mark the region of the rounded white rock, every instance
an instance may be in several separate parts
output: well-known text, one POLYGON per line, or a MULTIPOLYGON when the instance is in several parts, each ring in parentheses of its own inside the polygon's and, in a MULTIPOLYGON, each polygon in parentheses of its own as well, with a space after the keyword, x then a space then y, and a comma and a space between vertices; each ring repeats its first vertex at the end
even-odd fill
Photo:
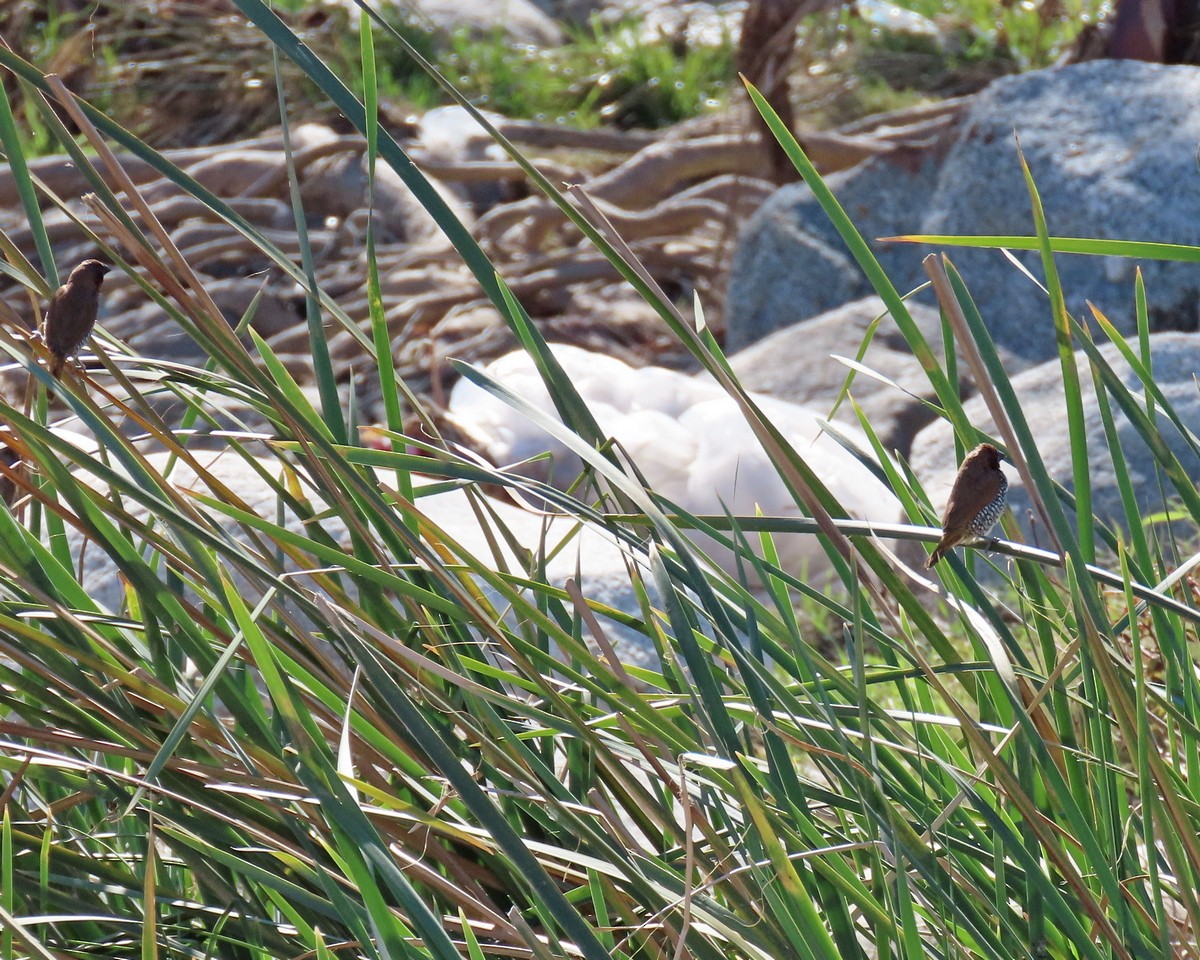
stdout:
MULTIPOLYGON (((566 345, 551 345, 552 352, 606 434, 626 451, 651 490, 688 512, 699 515, 716 515, 794 517, 802 513, 736 402, 715 381, 694 378, 660 367, 633 368, 614 358, 566 345)), ((897 499, 861 462, 821 429, 820 414, 804 406, 754 394, 755 403, 837 498, 850 517, 894 523, 902 513, 897 499)), ((553 457, 553 482, 565 488, 578 476, 580 459, 515 408, 465 378, 452 389, 449 407, 451 419, 471 437, 497 466, 508 467, 543 453, 553 457)), ((492 361, 483 371, 535 408, 557 418, 551 399, 532 359, 521 350, 492 361)), ((831 569, 819 539, 809 535, 785 535, 774 538, 785 569, 817 579, 831 569)), ((736 570, 734 558, 706 538, 692 538, 728 571, 736 570)), ((520 473, 547 479, 552 471, 544 460, 534 469, 526 463, 520 473)), ((838 426, 864 449, 870 449, 864 436, 852 428, 838 426)))

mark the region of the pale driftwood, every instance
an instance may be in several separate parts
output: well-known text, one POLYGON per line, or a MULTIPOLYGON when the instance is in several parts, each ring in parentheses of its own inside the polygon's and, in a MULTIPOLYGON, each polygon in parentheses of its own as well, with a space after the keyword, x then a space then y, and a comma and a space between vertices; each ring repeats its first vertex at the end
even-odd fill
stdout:
MULTIPOLYGON (((210 192, 220 197, 234 197, 246 194, 247 188, 261 178, 270 174, 282 165, 282 158, 274 152, 229 147, 225 151, 184 168, 183 172, 210 192)), ((160 177, 148 183, 137 185, 144 202, 153 205, 187 194, 184 188, 172 180, 160 177)))
MULTIPOLYGON (((595 250, 581 255, 551 259, 539 259, 534 269, 519 275, 507 277, 508 285, 518 299, 524 301, 548 290, 564 290, 572 285, 619 279, 620 275, 612 264, 595 250)), ((400 339, 424 336, 454 307, 461 307, 479 297, 479 288, 473 283, 465 283, 457 289, 446 290, 415 297, 390 309, 387 314, 389 332, 400 339)), ((695 257, 666 251, 659 245, 634 244, 635 254, 653 271, 676 271, 696 267, 695 257)))
MULTIPOLYGON (((60 210, 55 209, 47 213, 43 218, 43 225, 47 236, 53 246, 81 242, 87 238, 77 221, 60 210)), ((32 228, 26 224, 15 228, 8 233, 9 240, 24 251, 34 250, 34 234, 32 228)), ((78 203, 72 207, 81 219, 84 215, 84 211, 78 209, 78 203)))
MULTIPOLYGON (((500 126, 503 133, 516 143, 528 146, 617 153, 632 153, 658 141, 656 135, 604 130, 583 131, 524 121, 504 121, 500 126)), ((228 153, 231 149, 270 152, 280 156, 280 169, 249 185, 243 195, 256 196, 266 195, 286 182, 286 171, 282 165, 283 136, 279 133, 236 143, 166 150, 161 152, 165 159, 185 170, 228 153)), ((32 159, 29 163, 30 173, 59 197, 70 198, 92 189, 88 179, 68 156, 57 155, 32 159)), ((341 136, 297 150, 295 156, 298 170, 320 157, 340 152, 365 151, 365 141, 360 135, 341 136)), ((117 159, 135 184, 142 185, 161 178, 159 171, 135 154, 117 154, 117 159)), ((4 165, 0 170, 0 207, 16 206, 21 201, 11 169, 4 165)), ((475 183, 470 164, 460 164, 465 169, 461 177, 449 176, 443 178, 475 183)), ((106 171, 100 170, 99 175, 110 187, 116 185, 106 171)), ((507 164, 503 164, 503 179, 515 179, 507 164)), ((424 162, 433 167, 427 155, 424 162)))
MULTIPOLYGON (((165 227, 172 229, 187 220, 203 220, 209 223, 224 223, 220 216, 202 201, 181 193, 151 205, 152 212, 165 227)), ((293 219, 290 207, 278 200, 267 198, 234 198, 228 202, 230 207, 252 225, 264 229, 284 229, 293 219)), ((47 212, 43 219, 46 233, 52 245, 58 247, 86 241, 87 237, 77 222, 58 209, 47 212)), ((32 228, 23 224, 8 234, 10 240, 22 250, 32 250, 34 244, 32 228)), ((134 213, 133 220, 140 223, 142 219, 134 213)), ((84 211, 77 211, 81 219, 85 217, 84 211)))
MULTIPOLYGON (((380 280, 380 293, 386 299, 418 296, 437 290, 458 285, 467 286, 471 284, 470 275, 454 269, 438 269, 432 266, 426 269, 404 269, 382 273, 380 280)), ((365 293, 365 282, 363 288, 365 293)))
POLYGON ((798 135, 798 140, 819 172, 827 174, 850 168, 874 156, 891 152, 895 144, 869 137, 849 135, 836 131, 801 131, 798 135))
MULTIPOLYGON (((434 335, 434 329, 450 315, 480 301, 480 291, 471 276, 456 271, 403 270, 386 272, 383 281, 386 322, 397 352, 405 341, 434 335)), ((619 275, 613 266, 596 251, 581 252, 578 248, 565 248, 550 254, 537 256, 521 263, 518 271, 512 263, 506 270, 506 278, 513 293, 527 302, 554 290, 564 295, 568 289, 601 281, 617 280, 619 275)), ((673 249, 668 253, 661 241, 634 244, 638 256, 652 271, 667 275, 693 270, 710 256, 711 241, 699 241, 685 249, 672 237, 673 249)), ((369 325, 369 305, 365 297, 365 276, 361 263, 348 273, 344 263, 329 268, 329 278, 337 271, 337 290, 319 276, 327 293, 337 297, 346 315, 366 333, 369 325)), ((298 351, 307 333, 299 329, 280 332, 268 342, 280 354, 298 351)), ((700 198, 706 191, 718 195, 726 184, 702 184, 694 191, 700 198)), ((350 351, 353 337, 340 335, 334 356, 339 359, 342 350, 350 351)), ((725 215, 727 209, 714 203, 707 213, 725 215)), ((752 184, 761 191, 766 185, 752 184)))
POLYGON ((971 95, 943 100, 933 103, 902 108, 897 110, 874 114, 856 121, 839 126, 835 132, 843 135, 854 137, 873 134, 882 127, 897 130, 911 126, 923 124, 933 119, 958 116, 975 98, 971 95))
POLYGON ((622 131, 600 128, 588 130, 580 130, 532 121, 504 120, 497 125, 498 130, 513 143, 531 147, 616 153, 626 154, 636 152, 664 139, 662 135, 636 131, 622 131))
POLYGON ((432 338, 433 355, 428 357, 429 361, 442 361, 449 357, 460 357, 469 358, 474 362, 479 362, 483 358, 492 358, 500 355, 510 349, 516 338, 510 328, 497 318, 496 323, 488 326, 469 336, 447 343, 443 341, 434 333, 432 338))
POLYGON ((898 127, 881 126, 872 131, 872 137, 880 141, 885 141, 900 147, 921 147, 933 144, 958 124, 959 114, 945 114, 922 121, 898 127))
MULTIPOLYGON (((612 205, 632 210, 643 208, 676 190, 680 184, 729 172, 754 174, 761 165, 759 159, 747 146, 747 137, 735 135, 720 135, 689 141, 657 141, 613 169, 589 180, 585 186, 592 197, 612 205)), ((540 195, 494 209, 479 219, 476 230, 477 236, 497 240, 512 227, 526 219, 532 222, 547 219, 560 223, 564 216, 552 202, 540 195)), ((533 226, 533 233, 541 233, 549 227, 533 226)))
MULTIPOLYGON (((226 201, 227 205, 250 224, 270 229, 282 229, 294 222, 294 217, 290 206, 278 199, 267 197, 236 197, 226 201)), ((152 206, 153 213, 164 226, 173 227, 188 219, 224 222, 218 214, 202 201, 189 195, 183 195, 170 198, 152 206)))
POLYGON ((563 219, 554 206, 542 196, 538 195, 496 207, 479 218, 472 232, 485 248, 500 246, 511 229, 524 222, 531 226, 535 220, 548 220, 547 229, 559 224, 563 219))
MULTIPOLYGON (((517 163, 510 161, 454 161, 430 152, 414 150, 410 155, 415 166, 423 173, 447 183, 469 184, 503 182, 518 182, 526 179, 527 174, 517 163)), ((537 169, 552 182, 562 182, 580 177, 580 172, 576 168, 549 160, 538 159, 533 162, 537 169)))
MULTIPOLYGON (((262 228, 273 229, 284 227, 292 220, 291 209, 280 201, 266 198, 234 199, 229 205, 250 223, 262 228)), ((171 228, 188 219, 203 219, 209 222, 223 223, 219 216, 204 203, 187 195, 178 195, 151 205, 154 214, 164 226, 171 228)), ((46 233, 52 245, 59 247, 88 240, 86 235, 75 219, 56 209, 48 212, 43 219, 46 233)), ((32 250, 34 242, 32 229, 26 224, 11 231, 8 236, 15 245, 24 250, 32 250)), ((84 219, 86 215, 84 211, 77 211, 79 218, 84 219)), ((140 222, 140 217, 134 215, 135 222, 140 222)))
MULTIPOLYGON (((88 180, 69 157, 57 155, 32 159, 29 163, 30 173, 61 198, 75 197, 92 189, 88 180)), ((187 167, 230 149, 229 144, 162 151, 165 158, 180 167, 187 167)), ((135 184, 147 183, 160 177, 159 172, 147 162, 132 154, 119 154, 117 159, 135 184)), ((0 206, 7 207, 19 204, 20 200, 12 170, 6 165, 0 167, 0 206)), ((274 136, 254 139, 238 144, 239 149, 281 149, 281 137, 274 136)), ((115 186, 115 180, 104 170, 98 170, 101 179, 111 187, 115 186)))
MULTIPOLYGON (((339 137, 297 150, 292 155, 298 178, 308 166, 320 159, 337 154, 354 152, 363 153, 366 148, 365 140, 357 135, 339 137)), ((282 151, 278 154, 276 168, 267 172, 238 192, 238 195, 252 197, 280 195, 287 182, 288 173, 285 158, 282 151)))
MULTIPOLYGON (((287 176, 281 137, 275 136, 226 145, 163 151, 163 156, 206 187, 224 198, 261 197, 283 190, 287 176)), ((68 156, 50 156, 33 159, 29 164, 31 174, 62 200, 76 197, 92 188, 88 178, 68 156)), ((179 199, 194 200, 147 162, 132 154, 120 154, 117 158, 133 183, 142 189, 143 196, 153 205, 179 199)), ((322 157, 342 152, 366 150, 362 137, 339 137, 298 150, 294 154, 298 172, 322 157)), ((20 201, 12 171, 7 165, 0 168, 0 207, 16 206, 20 201)), ((111 188, 118 186, 107 170, 94 169, 111 188)))
MULTIPOLYGON (((727 223, 757 208, 776 188, 766 181, 727 174, 705 181, 643 211, 630 211, 602 201, 597 204, 620 235, 627 241, 655 238, 669 239, 689 233, 707 222, 727 223)), ((529 235, 530 244, 537 246, 542 237, 529 235)))
POLYGON ((643 208, 677 190, 682 184, 726 173, 757 174, 761 168, 761 160, 748 147, 749 137, 742 135, 719 135, 692 141, 662 141, 654 143, 611 170, 591 179, 586 185, 589 195, 609 203, 633 209, 643 208))
MULTIPOLYGON (((741 174, 757 178, 764 168, 756 134, 725 134, 698 138, 690 141, 670 140, 657 141, 613 169, 595 177, 584 185, 595 201, 607 204, 606 209, 623 208, 618 218, 635 218, 635 212, 680 190, 683 184, 727 174, 741 174)), ((540 238, 565 219, 560 210, 546 198, 539 196, 499 207, 480 218, 476 228, 476 235, 492 243, 502 243, 505 234, 519 224, 525 223, 528 237, 540 238)), ((826 172, 851 166, 871 156, 892 151, 894 143, 836 134, 805 134, 803 138, 806 151, 820 169, 826 172)))
MULTIPOLYGON (((236 253, 241 253, 251 262, 260 262, 266 255, 251 241, 225 224, 197 224, 181 228, 172 239, 183 255, 195 266, 236 253)), ((261 230, 261 235, 274 244, 290 259, 300 259, 300 244, 295 231, 281 230, 261 230)), ((320 256, 329 245, 334 235, 329 231, 310 231, 309 237, 315 256, 320 256)))
POLYGON ((763 179, 733 174, 727 174, 712 178, 687 189, 677 195, 677 199, 689 200, 704 199, 725 204, 735 209, 746 207, 751 211, 755 209, 775 191, 775 185, 763 179))

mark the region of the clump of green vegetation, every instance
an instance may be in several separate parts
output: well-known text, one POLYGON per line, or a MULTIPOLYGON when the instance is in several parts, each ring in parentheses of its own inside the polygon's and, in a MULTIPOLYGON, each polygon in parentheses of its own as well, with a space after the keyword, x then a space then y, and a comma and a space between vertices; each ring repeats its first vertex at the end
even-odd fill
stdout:
POLYGON ((487 41, 457 36, 438 65, 479 106, 507 115, 587 127, 603 123, 626 127, 660 128, 722 105, 728 81, 734 76, 734 48, 730 38, 715 46, 676 45, 663 39, 652 42, 640 37, 634 23, 615 28, 594 27, 574 33, 569 43, 555 50, 512 44, 499 37, 487 41))
POLYGON ((963 60, 977 60, 1000 56, 1010 57, 1019 69, 1039 69, 1050 65, 1067 50, 1082 28, 1101 19, 1112 5, 1110 0, 1002 0, 998 3, 991 0, 904 0, 901 6, 948 27, 963 60))
MULTIPOLYGON (((98 0, 83 8, 56 2, 0 5, 0 33, 18 54, 48 72, 56 72, 79 94, 158 148, 216 142, 250 136, 277 122, 277 104, 267 44, 238 14, 221 15, 180 4, 166 16, 150 3, 98 0)), ((645 38, 635 22, 607 25, 596 22, 569 31, 567 42, 555 50, 515 44, 501 36, 482 37, 464 32, 446 38, 412 22, 398 25, 403 37, 479 106, 509 116, 582 127, 660 128, 723 106, 735 84, 735 41, 691 46, 674 37, 645 38)), ((1103 13, 1102 0, 1046 0, 1040 3, 955 3, 948 0, 909 0, 887 8, 913 12, 937 27, 937 37, 889 29, 863 4, 809 17, 798 29, 798 68, 806 77, 793 88, 807 122, 836 124, 922 99, 970 92, 1000 74, 1052 63, 1083 25, 1103 13)), ((356 30, 346 8, 288 1, 278 7, 290 28, 356 92, 362 91, 356 30)), ((447 102, 444 94, 395 39, 380 33, 377 78, 381 99, 398 111, 422 111, 447 102)), ((281 64, 287 98, 296 117, 333 119, 294 65, 281 64)), ((52 145, 35 112, 25 108, 19 87, 6 79, 6 92, 26 121, 31 156, 46 152, 52 145)))
MULTIPOLYGON (((170 17, 162 17, 147 4, 100 0, 86 9, 19 6, 0 11, 0 31, 18 54, 48 72, 58 72, 72 89, 156 147, 191 145, 250 136, 279 121, 268 44, 238 16, 214 16, 184 7, 170 17)), ((446 38, 409 23, 398 27, 403 37, 480 106, 515 118, 532 118, 574 126, 662 127, 719 106, 734 74, 732 41, 706 46, 687 46, 665 38, 647 41, 633 23, 575 29, 563 46, 551 50, 515 44, 502 36, 478 37, 463 31, 446 38)), ((345 8, 311 6, 283 12, 291 27, 330 68, 361 94, 357 33, 345 8)), ((381 33, 377 77, 381 99, 399 111, 422 111, 449 101, 397 40, 381 33)), ((327 111, 292 63, 282 63, 285 91, 294 113, 320 119, 327 111)), ((18 112, 27 114, 30 154, 41 154, 51 146, 35 113, 26 108, 19 86, 8 82, 7 91, 18 112)))
POLYGON ((831 17, 810 17, 799 31, 799 61, 805 79, 795 85, 800 115, 817 126, 849 122, 874 113, 899 109, 918 102, 972 93, 1001 75, 1049 66, 1065 53, 1082 28, 1102 18, 1108 6, 1103 0, 1044 0, 1040 2, 960 3, 949 0, 864 0, 853 7, 844 6, 831 17))

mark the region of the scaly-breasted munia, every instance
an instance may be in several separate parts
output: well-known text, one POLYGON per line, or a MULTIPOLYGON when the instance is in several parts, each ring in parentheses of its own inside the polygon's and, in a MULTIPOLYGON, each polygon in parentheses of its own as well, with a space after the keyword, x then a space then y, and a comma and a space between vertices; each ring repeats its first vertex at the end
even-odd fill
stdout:
POLYGON ((984 443, 972 450, 965 458, 956 476, 942 520, 943 536, 924 566, 931 568, 950 550, 960 544, 973 539, 986 537, 999 518, 1004 508, 1008 486, 1008 480, 999 465, 1004 456, 992 445, 984 443))
POLYGON ((66 282, 54 294, 45 318, 44 340, 52 355, 50 373, 56 377, 60 376, 67 357, 76 353, 92 333, 97 319, 100 288, 104 277, 112 268, 98 260, 90 259, 83 261, 72 270, 66 282))

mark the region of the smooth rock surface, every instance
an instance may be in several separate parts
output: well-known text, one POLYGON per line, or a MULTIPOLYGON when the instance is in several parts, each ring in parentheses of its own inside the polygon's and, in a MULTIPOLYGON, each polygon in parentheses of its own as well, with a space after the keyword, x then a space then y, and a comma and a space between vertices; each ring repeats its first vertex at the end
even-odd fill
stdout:
MULTIPOLYGON (((873 289, 805 183, 793 183, 780 188, 747 222, 736 250, 726 301, 726 350, 734 353, 774 332, 872 294, 873 289)), ((879 243, 878 238, 918 232, 937 179, 940 161, 934 154, 918 159, 897 152, 872 158, 855 168, 828 176, 825 180, 901 293, 921 282, 920 260, 928 251, 914 246, 879 243)))
MULTIPOLYGON (((635 369, 613 358, 564 345, 552 345, 553 352, 604 432, 615 439, 637 467, 650 489, 692 514, 753 516, 757 507, 767 516, 798 516, 800 511, 734 401, 716 383, 655 366, 635 369)), ((578 457, 513 408, 464 378, 453 389, 448 410, 454 423, 478 443, 492 462, 507 467, 549 451, 554 459, 523 463, 520 472, 567 487, 582 468, 578 457)), ((896 499, 869 471, 819 427, 820 412, 770 397, 755 395, 761 409, 836 496, 850 516, 890 523, 899 515, 896 499)), ((490 363, 484 371, 542 412, 555 416, 553 405, 530 357, 517 351, 490 363)), ((790 535, 776 537, 783 568, 820 578, 828 572, 828 560, 818 540, 813 536, 790 535)), ((709 554, 732 574, 737 566, 724 550, 709 554)), ((708 553, 716 545, 698 536, 694 540, 708 553)), ((866 440, 854 428, 846 430, 867 450, 866 440)))
MULTIPOLYGON (((1200 97, 1200 68, 1117 60, 1100 60, 1003 79, 991 85, 975 102, 956 142, 946 159, 923 231, 936 234, 1033 235, 1034 229, 1028 193, 1018 162, 1014 129, 1038 187, 1051 236, 1111 238, 1200 245, 1200 177, 1196 164, 1196 145, 1200 140, 1200 118, 1193 106, 1200 97)), ((1050 309, 1045 294, 1011 267, 999 251, 952 250, 952 254, 997 341, 1032 359, 1048 359, 1055 351, 1050 309)), ((1055 258, 1070 310, 1076 317, 1090 317, 1085 300, 1095 302, 1126 335, 1134 331, 1134 260, 1061 255, 1055 258)), ((1196 330, 1200 318, 1200 271, 1195 264, 1141 260, 1154 329, 1196 330)), ((1036 277, 1043 277, 1038 254, 1017 254, 1036 277)))
MULTIPOLYGON (((894 154, 874 159, 827 181, 866 239, 905 233, 1033 236, 1031 205, 1018 160, 1015 130, 1035 178, 1052 236, 1114 238, 1200 245, 1200 180, 1195 159, 1200 117, 1192 106, 1200 96, 1200 68, 1128 61, 1100 60, 1002 78, 975 97, 949 145, 928 150, 919 166, 906 170, 894 154)), ((865 282, 805 186, 792 184, 779 190, 748 223, 736 254, 727 303, 727 343, 732 349, 866 293, 865 282)), ((1056 348, 1047 297, 997 250, 949 249, 997 343, 1033 364, 1052 357, 1056 348)), ((1061 255, 1056 260, 1072 313, 1088 317, 1085 299, 1094 302, 1126 333, 1133 332, 1133 260, 1061 255)), ((1200 273, 1194 264, 1142 261, 1154 329, 1195 330, 1200 323, 1200 273)), ((924 280, 919 261, 931 248, 871 243, 893 281, 902 291, 924 280)), ((1036 253, 1017 254, 1037 278, 1043 275, 1036 253)))
MULTIPOLYGON (((828 414, 852 370, 834 358, 835 354, 854 360, 872 322, 887 310, 877 297, 867 297, 774 333, 730 357, 731 366, 745 388, 809 407, 828 414)), ((934 419, 934 413, 917 398, 932 400, 935 396, 925 373, 889 313, 880 323, 861 363, 904 388, 899 390, 861 373, 855 373, 850 392, 887 448, 907 457, 915 434, 934 419)), ((937 356, 941 353, 941 324, 938 310, 917 302, 909 302, 910 315, 937 356)), ((849 403, 843 402, 836 419, 857 426, 858 422, 849 403)), ((964 380, 963 391, 970 389, 964 380)))

